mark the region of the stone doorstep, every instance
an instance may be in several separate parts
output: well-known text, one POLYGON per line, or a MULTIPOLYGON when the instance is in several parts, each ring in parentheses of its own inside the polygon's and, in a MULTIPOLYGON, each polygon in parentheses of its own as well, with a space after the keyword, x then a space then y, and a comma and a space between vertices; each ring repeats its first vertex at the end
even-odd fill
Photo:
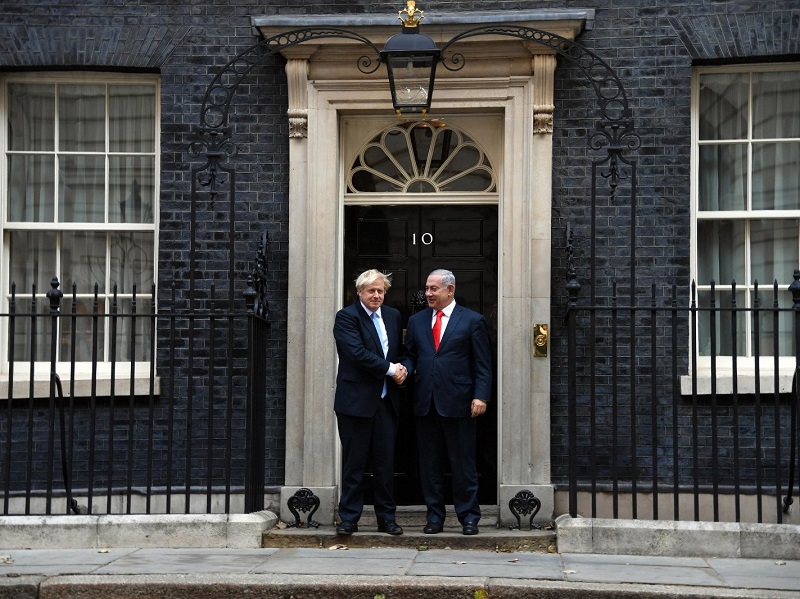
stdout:
POLYGON ((527 523, 523 519, 521 531, 497 527, 499 509, 495 506, 481 506, 482 518, 479 525, 480 531, 478 535, 466 536, 462 534, 460 524, 450 508, 441 533, 433 535, 422 533, 426 520, 425 506, 398 506, 395 519, 404 529, 404 535, 394 536, 378 532, 376 518, 370 506, 366 506, 358 523, 359 531, 353 535, 341 536, 336 534, 334 525, 322 523, 316 528, 307 526, 306 514, 300 513, 301 527, 287 526, 286 521, 263 533, 262 547, 299 547, 312 548, 342 545, 349 547, 393 547, 443 549, 464 549, 543 552, 556 552, 556 534, 553 528, 528 530, 527 523))
POLYGON ((422 532, 422 526, 404 527, 404 535, 394 536, 377 532, 376 527, 359 524, 359 531, 349 536, 337 535, 333 527, 272 529, 265 532, 262 538, 262 546, 276 548, 329 548, 340 545, 350 548, 410 548, 419 550, 434 549, 450 549, 496 551, 518 551, 542 553, 556 552, 556 534, 554 530, 514 531, 485 527, 481 527, 479 534, 474 536, 463 536, 460 528, 446 527, 442 533, 431 535, 422 532))

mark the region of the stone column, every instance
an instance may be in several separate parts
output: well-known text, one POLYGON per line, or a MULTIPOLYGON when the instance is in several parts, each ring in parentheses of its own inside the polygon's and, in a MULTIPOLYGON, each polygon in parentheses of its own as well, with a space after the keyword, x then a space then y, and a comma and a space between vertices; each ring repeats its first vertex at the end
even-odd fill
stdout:
MULTIPOLYGON (((293 522, 294 517, 288 509, 287 502, 300 488, 309 488, 320 500, 320 506, 313 518, 324 524, 333 524, 335 500, 335 461, 331 455, 335 430, 334 417, 327 393, 319 388, 320 379, 310 375, 332 371, 335 357, 331 355, 332 347, 324 346, 324 336, 320 330, 326 324, 317 322, 320 317, 314 304, 313 279, 318 273, 311 272, 309 253, 316 251, 312 242, 315 218, 319 218, 319 205, 311 206, 308 171, 309 157, 308 60, 318 47, 311 45, 298 45, 285 50, 289 110, 289 261, 287 325, 287 383, 285 485, 281 490, 280 519, 293 522)), ((328 326, 324 332, 331 334, 328 326)))
MULTIPOLYGON (((508 225, 503 236, 511 235, 519 253, 518 262, 503 271, 517 278, 521 276, 519 297, 504 297, 506 332, 518 329, 519 333, 510 334, 503 348, 502 455, 510 457, 502 463, 499 492, 500 521, 504 525, 516 524, 516 519, 509 506, 512 498, 529 499, 528 491, 542 504, 533 522, 543 525, 552 519, 554 511, 554 492, 550 479, 550 357, 534 357, 534 325, 543 324, 550 328, 550 266, 552 178, 552 139, 553 83, 556 61, 555 56, 535 54, 532 61, 533 75, 532 90, 525 108, 525 129, 510 135, 526 135, 524 155, 513 158, 524 162, 515 168, 523 182, 504 195, 503 204, 514 203, 516 207, 503 207, 504 216, 508 225)), ((524 527, 529 517, 522 515, 521 522, 524 527)), ((507 288, 508 275, 501 288, 507 288)))

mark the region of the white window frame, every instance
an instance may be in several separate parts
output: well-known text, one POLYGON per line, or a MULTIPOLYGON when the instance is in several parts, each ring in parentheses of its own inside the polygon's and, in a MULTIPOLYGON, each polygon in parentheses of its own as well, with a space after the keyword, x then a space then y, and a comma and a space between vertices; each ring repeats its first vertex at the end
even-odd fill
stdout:
MULTIPOLYGON (((51 230, 64 231, 147 232, 153 235, 153 281, 157 283, 158 261, 161 137, 160 76, 150 74, 90 73, 82 72, 37 72, 33 73, 9 73, 0 77, 0 143, 2 147, 2 159, 0 163, 0 276, 0 310, 6 314, 9 308, 10 278, 10 260, 7 231, 15 230, 51 230), (105 223, 41 223, 12 224, 7 222, 8 172, 8 83, 21 83, 119 85, 153 85, 155 101, 154 129, 153 223, 111 223, 106 215, 105 223)), ((115 368, 114 391, 118 394, 128 394, 131 383, 136 394, 149 392, 150 361, 136 361, 135 366, 135 380, 131 382, 129 362, 118 362, 115 368)), ((0 330, 0 400, 8 398, 8 330, 5 322, 0 330)), ((90 394, 91 362, 75 362, 74 395, 86 396, 90 394)), ((14 397, 27 396, 29 392, 29 362, 14 360, 14 397)), ((103 360, 97 360, 97 395, 107 395, 111 390, 109 351, 104 351, 103 360)), ((35 397, 49 397, 49 362, 36 362, 34 366, 35 397)), ((70 362, 58 362, 57 371, 63 382, 65 395, 69 392, 70 362)), ((102 153, 106 158, 106 213, 109 194, 108 157, 120 154, 111 152, 107 146, 102 153)), ((114 291, 107 285, 105 291, 98 294, 98 300, 107 302, 104 313, 108 313, 108 302, 114 291)), ((149 297, 152 289, 137 289, 137 297, 149 297)), ((89 298, 94 296, 87 290, 78 290, 77 298, 89 298)), ((30 289, 17 289, 17 295, 30 299, 30 289)), ((68 310, 72 300, 64 296, 61 310, 68 310)), ((117 300, 130 300, 131 293, 118 293, 117 300)), ((18 299, 17 310, 25 310, 24 301, 18 299)), ((43 297, 48 289, 37 289, 37 297, 43 297)), ((70 296, 73 290, 61 288, 65 296, 70 296)), ((135 152, 134 155, 146 155, 150 153, 135 152)), ((39 299, 40 305, 47 300, 39 299)))
MULTIPOLYGON (((699 210, 699 151, 700 75, 715 74, 757 73, 793 70, 800 71, 800 63, 771 63, 696 67, 692 72, 690 189, 691 199, 691 280, 697 283, 695 298, 702 291, 711 290, 708 281, 698 281, 698 222, 705 217, 710 220, 731 219, 759 220, 789 218, 800 220, 800 210, 751 210, 752 180, 752 118, 748 118, 747 142, 748 146, 747 161, 747 209, 743 211, 709 211, 705 212, 699 210)), ((738 355, 736 361, 738 394, 755 393, 755 357, 738 355)), ((717 355, 715 363, 717 384, 716 393, 721 395, 733 393, 733 358, 728 355, 717 355)), ((697 394, 711 394, 712 357, 697 355, 697 394)), ((778 390, 782 393, 790 392, 795 366, 795 356, 779 356, 778 390)), ((761 393, 772 393, 774 389, 774 356, 761 356, 759 362, 761 393)), ((772 302, 773 294, 772 281, 759 281, 759 294, 763 305, 772 302)), ((753 288, 752 281, 736 281, 737 293, 744 292, 750 307, 750 292, 753 288)), ((690 374, 681 378, 681 390, 684 395, 693 394, 690 362, 690 374)), ((730 293, 730 281, 716 281, 716 289, 725 293, 730 293)), ((752 332, 751 323, 747 321, 745 337, 748 351, 751 346, 752 332)), ((749 278, 751 265, 748 241, 745 257, 745 272, 749 278)), ((785 291, 788 283, 779 280, 779 291, 785 291)), ((752 110, 752 87, 748 97, 748 110, 752 110)), ((690 357, 693 350, 690 336, 688 340, 690 357)), ((781 307, 785 307, 785 301, 781 297, 781 307)))

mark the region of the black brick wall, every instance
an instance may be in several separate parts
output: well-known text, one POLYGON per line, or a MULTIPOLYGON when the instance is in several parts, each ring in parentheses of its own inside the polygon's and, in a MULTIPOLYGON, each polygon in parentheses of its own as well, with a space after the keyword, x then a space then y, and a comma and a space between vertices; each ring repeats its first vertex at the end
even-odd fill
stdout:
MULTIPOLYGON (((797 59, 800 54, 800 5, 782 0, 752 2, 677 0, 598 0, 593 2, 531 1, 432 1, 419 4, 426 12, 537 9, 581 6, 597 10, 593 29, 583 33, 578 41, 605 60, 620 78, 628 96, 641 148, 625 158, 636 162, 638 239, 635 250, 638 276, 637 297, 646 297, 651 283, 676 284, 685 295, 689 276, 689 237, 690 77, 693 64, 797 59)), ((69 1, 9 2, 0 2, 0 70, 79 69, 157 72, 161 74, 161 190, 159 287, 163 296, 174 281, 179 299, 186 300, 190 277, 190 190, 193 167, 201 166, 185 152, 198 122, 202 97, 215 74, 235 55, 258 40, 248 21, 252 14, 362 13, 382 11, 393 15, 403 2, 376 5, 362 0, 241 2, 69 1)), ((196 298, 208 298, 214 282, 217 296, 225 297, 232 284, 237 303, 262 230, 270 233, 268 249, 270 318, 267 454, 267 483, 283 482, 288 236, 288 183, 286 87, 281 58, 273 57, 256 67, 235 98, 230 118, 240 155, 231 163, 236 177, 235 236, 235 268, 232 277, 228 270, 229 206, 223 192, 213 198, 205 194, 196 206, 196 298)), ((567 221, 574 227, 577 271, 586 292, 588 274, 591 161, 603 158, 587 146, 588 135, 597 116, 594 94, 576 67, 560 59, 556 79, 553 192, 552 366, 553 470, 556 481, 565 480, 565 334, 560 317, 566 306, 564 232, 567 221)), ((608 296, 612 279, 628 280, 630 261, 630 178, 610 197, 607 187, 598 187, 595 280, 597 294, 608 296)))

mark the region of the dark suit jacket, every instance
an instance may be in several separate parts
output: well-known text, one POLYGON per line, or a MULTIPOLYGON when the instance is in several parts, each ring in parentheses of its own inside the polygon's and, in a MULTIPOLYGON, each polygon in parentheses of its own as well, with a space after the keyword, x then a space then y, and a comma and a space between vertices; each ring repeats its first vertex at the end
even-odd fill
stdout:
POLYGON ((391 363, 398 361, 401 338, 401 319, 399 310, 383 305, 381 309, 389 345, 387 356, 383 357, 383 352, 378 334, 373 322, 358 300, 354 303, 337 312, 333 331, 339 358, 335 395, 334 410, 345 415, 364 417, 372 417, 376 412, 384 381, 387 382, 388 399, 392 402, 395 413, 399 414, 400 390, 392 378, 385 375, 391 363))
POLYGON ((415 388, 414 403, 415 415, 422 416, 427 414, 434 399, 439 414, 446 417, 470 417, 471 401, 476 398, 488 403, 492 397, 492 359, 485 318, 478 313, 456 304, 441 340, 438 352, 434 350, 431 326, 433 311, 428 307, 409 318, 406 335, 404 364, 410 373, 414 373, 415 388))

